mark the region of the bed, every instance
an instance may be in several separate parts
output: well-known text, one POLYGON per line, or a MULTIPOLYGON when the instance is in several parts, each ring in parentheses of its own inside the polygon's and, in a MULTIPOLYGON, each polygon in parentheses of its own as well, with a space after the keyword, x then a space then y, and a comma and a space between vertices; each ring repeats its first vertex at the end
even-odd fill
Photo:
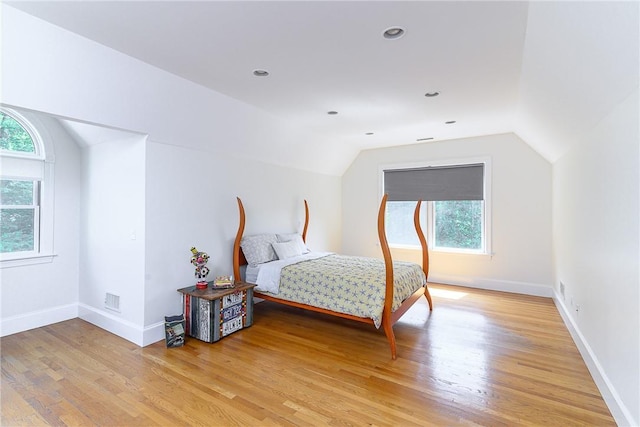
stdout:
POLYGON ((433 304, 427 285, 429 262, 427 244, 419 222, 420 200, 417 204, 414 214, 414 223, 422 248, 422 265, 392 260, 385 232, 385 215, 387 196, 382 197, 378 214, 378 234, 384 259, 347 256, 326 252, 310 252, 306 246, 306 236, 309 223, 309 207, 305 199, 305 223, 302 233, 264 234, 244 236, 246 217, 241 199, 237 198, 239 213, 239 225, 233 249, 233 266, 235 280, 255 284, 254 296, 266 300, 352 320, 371 324, 378 328, 382 326, 390 346, 392 359, 396 359, 397 353, 393 326, 414 303, 424 295, 432 311, 433 304))

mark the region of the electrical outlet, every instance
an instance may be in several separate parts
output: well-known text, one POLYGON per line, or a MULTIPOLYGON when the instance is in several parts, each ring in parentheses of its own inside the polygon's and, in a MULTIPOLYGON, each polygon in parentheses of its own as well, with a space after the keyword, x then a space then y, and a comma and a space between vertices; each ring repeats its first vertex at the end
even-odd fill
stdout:
POLYGON ((564 301, 565 297, 565 286, 563 282, 561 280, 560 282, 560 292, 563 299, 564 301))

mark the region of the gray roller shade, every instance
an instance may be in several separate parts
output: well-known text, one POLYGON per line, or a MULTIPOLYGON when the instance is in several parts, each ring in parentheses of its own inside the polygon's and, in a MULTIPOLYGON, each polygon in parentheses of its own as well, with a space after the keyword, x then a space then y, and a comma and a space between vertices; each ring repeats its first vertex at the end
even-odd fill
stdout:
POLYGON ((384 189, 389 201, 415 201, 419 200, 430 201, 469 200, 483 200, 484 174, 484 164, 464 165, 391 170, 384 170, 384 189))

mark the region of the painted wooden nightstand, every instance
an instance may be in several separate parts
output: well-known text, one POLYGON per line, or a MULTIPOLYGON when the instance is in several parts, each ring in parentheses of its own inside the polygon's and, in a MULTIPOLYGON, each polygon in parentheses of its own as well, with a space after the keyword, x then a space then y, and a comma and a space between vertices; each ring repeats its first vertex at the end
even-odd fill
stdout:
POLYGON ((203 341, 211 343, 242 329, 251 326, 253 322, 253 288, 257 285, 240 282, 235 284, 233 288, 223 289, 213 289, 210 281, 206 289, 198 289, 194 286, 178 289, 182 296, 183 311, 186 323, 185 328, 188 335, 203 341))

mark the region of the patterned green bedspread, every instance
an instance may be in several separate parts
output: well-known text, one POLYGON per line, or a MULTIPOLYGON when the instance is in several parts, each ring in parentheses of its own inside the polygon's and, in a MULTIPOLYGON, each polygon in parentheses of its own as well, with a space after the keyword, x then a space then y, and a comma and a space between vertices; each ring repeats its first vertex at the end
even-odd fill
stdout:
MULTIPOLYGON (((382 317, 385 293, 385 270, 384 261, 380 259, 335 255, 304 261, 284 267, 281 272, 278 298, 284 299, 347 314, 373 319, 376 328, 380 326, 382 317)), ((394 293, 393 310, 397 309, 403 301, 426 283, 426 278, 419 264, 395 261, 394 266, 394 293)))

